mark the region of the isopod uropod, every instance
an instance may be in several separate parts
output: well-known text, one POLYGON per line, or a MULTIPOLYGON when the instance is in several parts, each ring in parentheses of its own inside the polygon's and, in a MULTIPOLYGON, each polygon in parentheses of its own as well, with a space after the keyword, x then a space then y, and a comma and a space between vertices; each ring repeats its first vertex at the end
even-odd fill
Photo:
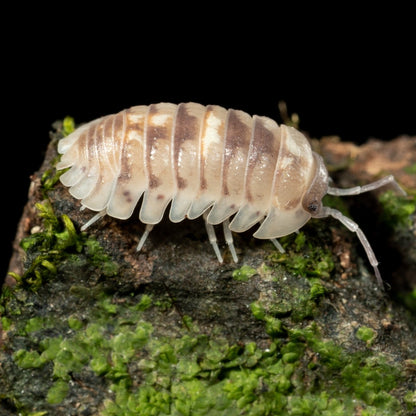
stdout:
POLYGON ((222 258, 218 247, 213 225, 222 223, 225 237, 234 261, 238 261, 230 231, 243 232, 257 223, 262 223, 253 236, 260 239, 270 239, 279 250, 284 251, 276 239, 298 230, 311 218, 334 217, 357 235, 366 252, 380 285, 381 280, 376 257, 366 237, 357 224, 337 210, 323 205, 321 201, 325 194, 338 195, 354 195, 373 190, 391 183, 399 192, 404 193, 391 175, 369 184, 346 189, 330 187, 328 173, 322 158, 312 150, 306 137, 293 127, 278 124, 272 119, 214 105, 205 106, 195 103, 160 103, 147 106, 137 106, 87 123, 59 141, 58 150, 63 156, 57 166, 58 170, 69 168, 59 179, 74 197, 81 200, 82 207, 99 212, 83 225, 82 231, 105 215, 121 219, 129 218, 142 195, 139 220, 147 225, 136 250, 141 249, 153 225, 160 222, 170 201, 169 219, 173 222, 181 222, 184 218, 195 219, 203 214, 209 239, 220 263, 222 258))

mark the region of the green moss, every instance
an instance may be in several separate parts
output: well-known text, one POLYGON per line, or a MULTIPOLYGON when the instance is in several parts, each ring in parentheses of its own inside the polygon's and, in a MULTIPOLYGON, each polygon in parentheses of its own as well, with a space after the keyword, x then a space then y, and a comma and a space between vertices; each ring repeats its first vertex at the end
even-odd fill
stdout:
POLYGON ((232 276, 234 280, 246 282, 257 273, 257 271, 251 267, 247 265, 243 265, 242 267, 233 271, 232 276))
POLYGON ((64 118, 62 125, 62 132, 64 136, 66 136, 73 132, 75 129, 75 122, 73 118, 69 116, 68 116, 64 118))
POLYGON ((44 338, 40 341, 39 346, 41 353, 41 360, 45 363, 54 360, 58 354, 60 350, 62 342, 62 337, 56 337, 52 338, 44 338))
POLYGON ((28 260, 25 271, 22 276, 15 273, 10 273, 17 281, 22 286, 36 291, 44 281, 54 277, 57 273, 58 265, 67 260, 78 261, 78 256, 73 256, 82 252, 86 253, 89 262, 106 276, 114 276, 118 271, 118 265, 109 258, 104 252, 101 246, 93 238, 89 238, 84 234, 78 234, 72 222, 68 216, 64 214, 58 218, 55 214, 49 200, 45 199, 42 203, 37 203, 36 207, 43 222, 43 229, 22 240, 20 244, 26 254, 28 260))
POLYGON ((82 321, 77 318, 77 317, 73 315, 68 318, 68 325, 71 329, 75 330, 79 330, 83 326, 82 321))
POLYGON ((371 328, 365 326, 361 326, 356 332, 355 336, 358 339, 365 342, 369 346, 372 344, 377 335, 376 331, 375 331, 371 328))
POLYGON ((305 319, 314 317, 319 311, 319 304, 326 291, 321 279, 315 278, 306 279, 306 278, 299 276, 288 278, 286 274, 277 269, 274 273, 267 268, 261 267, 257 271, 263 280, 273 280, 274 291, 270 291, 263 293, 261 302, 254 302, 250 305, 253 315, 258 319, 266 321, 266 333, 275 334, 284 332, 284 327, 280 321, 281 319, 290 317, 291 321, 296 322, 300 322, 305 319))
POLYGON ((329 277, 334 267, 334 262, 332 253, 320 244, 316 244, 315 240, 306 237, 305 233, 301 231, 296 236, 294 241, 290 242, 292 236, 286 237, 281 239, 286 252, 284 253, 275 252, 268 257, 274 264, 278 263, 284 265, 289 272, 307 277, 329 277))
MULTIPOLYGON (((303 328, 284 325, 281 320, 277 326, 273 305, 266 302, 255 302, 252 306, 253 315, 264 321, 266 330, 272 338, 285 338, 289 340, 280 345, 281 362, 294 365, 295 372, 291 379, 292 394, 294 388, 302 390, 305 386, 303 381, 305 378, 319 383, 318 395, 311 391, 306 394, 290 398, 287 406, 288 414, 353 414, 358 405, 372 413, 374 409, 377 414, 398 414, 400 407, 398 400, 390 393, 395 387, 401 378, 399 367, 389 364, 383 354, 372 353, 368 350, 363 352, 348 353, 332 341, 324 341, 320 338, 317 326, 313 323, 303 328), (300 361, 313 354, 319 355, 319 362, 311 361, 302 371, 298 381, 296 370, 300 361), (271 321, 278 330, 269 331, 271 321), (327 393, 334 400, 327 400, 327 393)), ((361 327, 357 332, 357 337, 369 345, 374 341, 376 334, 371 328, 361 327)))
POLYGON ((264 320, 265 316, 265 310, 263 306, 260 302, 252 302, 250 306, 252 314, 253 314, 255 318, 260 320, 264 320))
POLYGON ((416 313, 416 286, 414 289, 408 292, 402 293, 400 296, 404 304, 412 313, 416 313))
POLYGON ((41 359, 40 354, 36 351, 29 351, 21 349, 14 353, 13 357, 18 366, 24 369, 31 368, 38 368, 44 365, 45 361, 41 359))
POLYGON ((351 214, 349 212, 345 199, 338 196, 328 195, 327 193, 322 200, 323 205, 326 206, 336 209, 346 216, 351 218, 351 214))
POLYGON ((48 403, 53 404, 57 404, 61 402, 66 396, 68 394, 69 388, 68 383, 65 382, 61 380, 57 380, 48 391, 46 399, 48 403))
POLYGON ((84 241, 84 246, 87 254, 92 265, 101 269, 103 274, 108 277, 116 275, 118 273, 119 267, 117 263, 113 262, 110 258, 104 251, 100 244, 96 240, 89 238, 84 241))
MULTIPOLYGON (((41 188, 40 188, 44 198, 46 199, 48 193, 56 184, 59 180, 60 176, 68 169, 58 171, 54 168, 50 168, 43 173, 41 177, 41 188)), ((67 117, 63 120, 62 129, 62 135, 66 136, 71 133, 75 130, 75 125, 73 117, 67 117)), ((54 167, 59 160, 61 156, 57 155, 51 162, 51 165, 54 167)))
MULTIPOLYGON (((3 316, 1 318, 1 326, 2 330, 6 331, 10 329, 12 325, 12 320, 10 318, 3 316)), ((0 313, 1 315, 1 311, 0 313)))
MULTIPOLYGON (((41 190, 45 198, 46 196, 48 191, 50 191, 56 184, 59 180, 60 176, 65 172, 63 171, 57 171, 54 169, 47 169, 43 174, 41 178, 41 190)), ((55 162, 56 161, 51 162, 54 164, 55 162)))
POLYGON ((25 332, 27 333, 40 330, 44 325, 45 321, 43 318, 39 317, 35 317, 28 320, 25 327, 25 332))
POLYGON ((326 290, 324 286, 323 287, 322 280, 314 278, 316 279, 310 279, 309 282, 311 284, 310 293, 311 299, 316 299, 325 294, 326 292, 326 290))
POLYGON ((416 390, 414 391, 409 391, 404 397, 404 401, 406 405, 408 411, 410 412, 416 409, 416 390))
MULTIPOLYGON (((111 296, 103 296, 97 300, 88 318, 81 320, 74 315, 69 316, 67 324, 73 331, 65 337, 44 337, 29 349, 19 349, 14 355, 15 363, 24 371, 43 368, 48 364, 55 381, 49 389, 45 399, 48 404, 59 404, 72 392, 70 380, 87 371, 106 381, 114 396, 105 400, 102 411, 103 415, 228 415, 248 414, 253 415, 334 415, 355 414, 358 410, 372 414, 399 414, 400 406, 396 398, 390 394, 400 379, 400 369, 389 364, 383 356, 368 350, 351 354, 333 342, 321 340, 317 325, 313 323, 289 326, 276 316, 272 302, 259 300, 251 304, 253 315, 264 324, 270 340, 268 348, 260 349, 255 342, 233 344, 219 335, 206 335, 188 318, 181 332, 174 337, 155 334, 156 328, 146 320, 146 314, 163 314, 163 309, 153 304, 150 296, 144 294, 119 303, 111 296)), ((28 322, 27 330, 41 330, 42 322, 35 319, 28 322)), ((363 326, 361 340, 370 341, 369 334, 363 326)), ((310 288, 306 284, 303 296, 312 296, 310 288)), ((413 395, 407 394, 408 407, 412 404, 413 395)))
POLYGON ((383 207, 383 211, 380 219, 394 229, 401 228, 407 228, 412 225, 412 221, 411 215, 416 211, 416 195, 401 196, 396 194, 392 191, 387 191, 379 196, 379 200, 383 207))
POLYGON ((409 174, 416 174, 416 163, 413 164, 404 168, 404 171, 409 174))

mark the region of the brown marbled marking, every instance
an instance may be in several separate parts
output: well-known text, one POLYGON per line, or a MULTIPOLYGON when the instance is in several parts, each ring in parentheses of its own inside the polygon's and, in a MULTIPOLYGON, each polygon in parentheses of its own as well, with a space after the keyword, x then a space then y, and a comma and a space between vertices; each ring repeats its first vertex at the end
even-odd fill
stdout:
POLYGON ((182 103, 178 105, 176 116, 176 120, 174 138, 175 143, 179 143, 174 148, 179 148, 183 141, 190 140, 194 140, 199 134, 200 128, 199 124, 199 120, 194 116, 189 113, 186 104, 182 103))
POLYGON ((156 175, 152 174, 150 174, 149 177, 149 188, 156 188, 160 186, 161 182, 161 181, 156 175))
POLYGON ((105 119, 105 123, 103 133, 105 139, 104 143, 105 149, 109 162, 114 173, 118 172, 119 168, 120 143, 115 141, 114 132, 114 125, 115 117, 116 116, 112 115, 105 119))
POLYGON ((126 133, 133 131, 137 132, 137 133, 142 135, 144 131, 144 123, 136 122, 132 121, 130 115, 135 116, 137 111, 137 107, 132 107, 132 108, 125 110, 128 122, 127 123, 125 129, 126 127, 126 133))
MULTIPOLYGON (((122 111, 114 115, 113 132, 117 132, 121 131, 125 128, 124 124, 125 114, 126 116, 126 111, 122 111)), ((125 136, 124 134, 124 136, 123 139, 125 136)))
MULTIPOLYGON (((132 175, 131 170, 135 166, 132 162, 129 157, 129 147, 127 144, 127 135, 125 131, 124 134, 115 135, 115 140, 121 140, 120 147, 121 154, 120 157, 120 169, 118 181, 120 183, 128 183, 132 175), (117 139, 116 137, 120 137, 117 139)), ((124 117, 126 113, 122 112, 115 115, 114 126, 114 132, 120 132, 124 127, 124 117)))
POLYGON ((157 104, 153 104, 149 106, 149 110, 147 116, 146 143, 146 167, 148 175, 149 181, 149 187, 154 188, 158 187, 163 183, 162 178, 159 178, 153 171, 152 160, 155 156, 154 155, 157 151, 157 140, 166 140, 168 135, 171 131, 166 126, 160 125, 155 125, 151 124, 151 117, 161 113, 160 112, 157 104))
POLYGON ((88 130, 87 135, 87 159, 90 164, 94 164, 99 161, 97 159, 98 156, 96 140, 97 124, 93 124, 88 130))
MULTIPOLYGON (((192 105, 192 103, 185 104, 184 102, 178 105, 176 114, 174 135, 173 136, 173 164, 176 174, 176 181, 178 189, 183 189, 187 187, 187 182, 186 178, 182 177, 180 173, 183 163, 181 158, 185 142, 199 140, 200 128, 200 120, 189 112, 187 108, 188 105, 192 105)), ((199 156, 195 153, 194 159, 199 156)), ((187 154, 188 158, 192 156, 187 154)))
POLYGON ((109 137, 113 138, 113 125, 115 116, 114 115, 110 115, 103 120, 104 125, 103 129, 103 133, 105 137, 109 137))
MULTIPOLYGON (((200 181, 200 189, 203 191, 207 189, 207 182, 206 178, 201 176, 200 181)), ((203 168, 201 168, 202 173, 203 172, 203 168)))
POLYGON ((252 202, 255 200, 256 196, 251 193, 251 188, 254 172, 257 170, 263 169, 263 166, 267 160, 274 160, 274 167, 277 160, 278 155, 276 151, 279 147, 274 142, 275 139, 272 131, 267 128, 262 117, 254 116, 253 119, 254 123, 252 141, 251 139, 246 171, 246 179, 245 183, 246 191, 246 198, 248 202, 252 202))
POLYGON ((178 189, 185 189, 187 187, 187 183, 186 179, 185 179, 181 177, 177 176, 177 185, 178 189))
POLYGON ((83 172, 87 173, 88 166, 88 130, 81 134, 77 142, 77 145, 80 153, 79 156, 79 161, 77 162, 81 162, 83 167, 83 172))
POLYGON ((251 128, 241 120, 236 110, 230 109, 227 114, 227 120, 224 151, 222 181, 222 192, 224 196, 230 195, 229 186, 230 176, 234 174, 238 174, 241 181, 241 188, 243 188, 244 180, 244 170, 246 167, 246 160, 249 150, 251 135, 251 128), (240 174, 234 171, 230 171, 230 166, 233 161, 236 162, 234 159, 238 157, 237 153, 241 153, 245 156, 233 166, 233 170, 242 169, 240 174))
POLYGON ((126 125, 126 133, 128 133, 131 131, 138 132, 136 133, 143 134, 143 123, 137 123, 131 122, 126 125))
POLYGON ((113 116, 109 115, 111 116, 104 117, 101 122, 98 123, 94 134, 95 136, 96 153, 101 156, 98 159, 100 166, 100 170, 107 169, 114 170, 113 156, 114 154, 112 132, 113 116))
POLYGON ((222 181, 222 164, 224 147, 225 127, 227 115, 227 111, 221 107, 213 105, 208 105, 202 123, 200 150, 200 191, 201 195, 207 191, 212 194, 220 194, 220 190, 222 181), (218 125, 213 126, 209 121, 213 117, 218 123, 218 125), (214 129, 219 139, 219 144, 216 138, 211 137, 214 129))

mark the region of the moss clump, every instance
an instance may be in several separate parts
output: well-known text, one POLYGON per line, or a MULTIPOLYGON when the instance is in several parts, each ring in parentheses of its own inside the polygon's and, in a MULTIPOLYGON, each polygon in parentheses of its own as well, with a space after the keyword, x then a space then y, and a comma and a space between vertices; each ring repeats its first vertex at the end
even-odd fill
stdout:
POLYGON ((362 341, 366 342, 367 345, 370 346, 376 338, 377 334, 373 329, 365 326, 360 326, 362 327, 359 327, 355 334, 356 338, 362 341))
POLYGON ((22 287, 29 288, 32 290, 38 290, 42 283, 56 275, 58 267, 66 261, 72 259, 75 261, 80 252, 84 251, 92 265, 100 268, 105 276, 111 276, 116 274, 118 270, 118 265, 110 260, 101 247, 93 238, 87 238, 86 234, 79 234, 68 216, 64 214, 58 218, 55 214, 49 200, 45 199, 42 203, 37 203, 36 207, 43 222, 43 226, 41 231, 34 233, 28 237, 23 239, 20 244, 26 254, 26 270, 21 276, 15 273, 10 273, 22 287))
POLYGON ((66 396, 69 390, 69 384, 61 380, 57 380, 48 391, 46 399, 48 403, 52 404, 56 404, 61 402, 66 396))
MULTIPOLYGON (((48 193, 56 184, 59 180, 60 176, 68 169, 64 170, 56 171, 53 167, 45 170, 41 177, 41 191, 44 198, 47 198, 48 193)), ((75 130, 75 123, 73 117, 66 117, 62 123, 61 131, 63 136, 67 136, 75 130)), ((53 166, 57 163, 60 158, 60 154, 51 161, 51 165, 53 166)))
MULTIPOLYGON (((44 197, 46 198, 47 192, 51 190, 56 184, 59 180, 60 176, 65 172, 63 171, 56 171, 53 169, 47 169, 43 174, 41 177, 41 185, 42 185, 41 189, 44 197)), ((56 160, 54 161, 57 161, 57 157, 56 160)))
POLYGON ((72 133, 75 129, 76 128, 74 118, 69 116, 68 116, 66 117, 65 117, 62 123, 62 132, 64 136, 66 136, 72 133))
POLYGON ((383 207, 383 211, 381 215, 381 220, 392 228, 394 229, 403 228, 407 228, 411 226, 413 221, 411 216, 416 210, 416 195, 404 196, 398 195, 391 191, 387 191, 379 196, 379 200, 383 207))
POLYGON ((313 239, 307 238, 304 232, 300 231, 296 236, 293 242, 293 236, 285 237, 281 239, 282 244, 286 251, 285 253, 274 252, 269 258, 273 263, 284 264, 287 270, 295 274, 307 277, 320 277, 324 278, 329 277, 334 267, 334 262, 332 253, 326 248, 321 245, 315 243, 313 239))
POLYGON ((404 293, 402 293, 400 297, 403 303, 412 313, 416 314, 416 288, 414 288, 414 289, 408 292, 404 293))
POLYGON ((233 271, 232 276, 234 280, 245 282, 249 281, 251 277, 253 277, 256 273, 257 275, 257 271, 251 267, 247 265, 243 265, 242 267, 233 271))
POLYGON ((416 174, 416 163, 413 164, 404 168, 404 171, 409 174, 416 174))
MULTIPOLYGON (((14 364, 35 379, 37 372, 49 371, 52 381, 45 395, 42 410, 49 410, 48 406, 65 405, 75 387, 73 381, 86 374, 91 383, 105 383, 111 394, 102 397, 101 414, 106 416, 125 415, 260 415, 340 415, 360 413, 370 415, 401 415, 401 404, 391 393, 402 379, 400 366, 389 363, 384 355, 368 348, 351 354, 335 342, 322 339, 318 325, 307 318, 317 313, 316 307, 324 293, 319 279, 313 278, 294 288, 290 279, 284 280, 269 267, 262 265, 254 272, 276 289, 262 292, 261 297, 250 305, 253 314, 268 335, 267 346, 259 347, 255 342, 231 343, 222 335, 219 327, 209 335, 203 333, 190 317, 184 316, 182 326, 175 328, 175 335, 166 335, 160 324, 170 312, 168 306, 152 299, 148 294, 135 295, 121 300, 114 295, 99 294, 87 315, 76 312, 67 317, 65 336, 51 336, 48 318, 33 318, 27 321, 24 331, 32 340, 30 347, 17 349, 13 355, 14 364), (279 297, 283 286, 289 295, 279 297)), ((360 327, 355 336, 369 345, 375 340, 375 333, 371 328, 360 327)), ((412 397, 409 393, 406 401, 411 405, 412 397)))
MULTIPOLYGON (((310 390, 306 389, 306 396, 298 397, 295 393, 293 400, 297 407, 287 414, 353 414, 360 406, 370 414, 401 414, 398 400, 390 393, 401 379, 400 368, 388 363, 383 354, 375 354, 368 352, 347 353, 343 348, 330 341, 325 341, 320 338, 317 326, 313 323, 303 328, 290 328, 282 324, 279 338, 288 339, 281 346, 282 360, 288 362, 297 362, 308 357, 318 356, 319 360, 309 359, 307 366, 303 368, 301 373, 295 372, 291 379, 296 386, 292 393, 298 388, 305 388, 304 379, 309 380, 310 390), (332 397, 331 402, 323 400, 323 397, 332 397), (296 380, 296 376, 303 378, 296 380), (335 413, 330 413, 330 409, 335 413), (321 407, 324 402, 325 406, 321 407)), ((262 318, 267 326, 270 319, 269 311, 263 309, 262 318)), ((296 368, 300 371, 300 367, 296 368)))
POLYGON ((264 322, 270 336, 269 348, 261 349, 253 342, 242 344, 230 344, 224 337, 204 335, 188 318, 177 337, 172 338, 157 334, 157 328, 146 319, 146 313, 164 313, 152 303, 150 296, 143 296, 119 303, 112 297, 103 297, 97 301, 88 320, 74 326, 75 316, 70 317, 67 323, 72 332, 66 337, 45 337, 29 350, 21 349, 14 353, 14 362, 24 371, 42 370, 47 365, 54 380, 46 394, 45 406, 62 403, 71 392, 72 380, 81 374, 90 372, 94 377, 105 379, 112 394, 104 400, 102 415, 237 415, 338 415, 353 414, 360 409, 368 415, 400 414, 400 404, 390 393, 400 378, 399 369, 387 363, 383 356, 368 352, 350 354, 332 342, 322 340, 315 324, 290 328, 273 316, 267 306, 258 301, 252 309, 259 320, 264 322), (279 329, 270 330, 272 321, 278 324, 279 329))
POLYGON ((405 403, 408 411, 409 411, 409 414, 416 409, 416 390, 414 391, 410 391, 405 395, 404 400, 405 403))

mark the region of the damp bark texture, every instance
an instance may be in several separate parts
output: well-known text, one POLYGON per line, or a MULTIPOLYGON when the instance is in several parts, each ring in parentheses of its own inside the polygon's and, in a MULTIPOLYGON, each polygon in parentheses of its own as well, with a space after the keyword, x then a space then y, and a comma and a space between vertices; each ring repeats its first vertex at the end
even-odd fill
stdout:
MULTIPOLYGON (((59 181, 54 181, 58 139, 63 136, 58 122, 42 166, 32 177, 28 201, 19 225, 8 275, 3 286, 0 308, 2 330, 0 341, 0 414, 11 415, 17 412, 62 415, 172 414, 179 415, 359 414, 366 409, 369 414, 416 414, 416 231, 412 197, 403 202, 409 214, 399 225, 395 216, 387 216, 385 206, 378 198, 385 190, 343 199, 342 206, 364 230, 379 260, 386 291, 380 290, 357 238, 334 219, 312 220, 296 234, 280 239, 287 253, 280 254, 270 242, 253 239, 251 231, 233 235, 240 263, 234 264, 220 236, 219 245, 225 254, 224 263, 219 265, 208 240, 202 219, 174 224, 165 219, 154 228, 141 252, 134 251, 144 228, 135 214, 127 221, 105 217, 82 234, 80 228, 93 213, 79 210, 80 205, 59 181)), ((416 138, 403 136, 389 142, 371 140, 360 147, 333 137, 311 142, 315 150, 323 156, 337 187, 350 187, 370 182, 391 173, 411 196, 416 190, 416 138)))

